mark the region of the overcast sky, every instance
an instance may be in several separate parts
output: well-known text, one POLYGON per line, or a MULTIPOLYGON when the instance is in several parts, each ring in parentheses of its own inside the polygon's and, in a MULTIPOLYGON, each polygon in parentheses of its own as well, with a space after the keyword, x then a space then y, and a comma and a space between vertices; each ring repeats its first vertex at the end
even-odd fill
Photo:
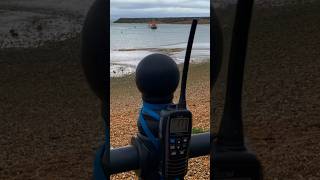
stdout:
POLYGON ((110 0, 111 15, 112 19, 122 17, 162 17, 195 16, 209 16, 210 12, 210 0, 110 0))

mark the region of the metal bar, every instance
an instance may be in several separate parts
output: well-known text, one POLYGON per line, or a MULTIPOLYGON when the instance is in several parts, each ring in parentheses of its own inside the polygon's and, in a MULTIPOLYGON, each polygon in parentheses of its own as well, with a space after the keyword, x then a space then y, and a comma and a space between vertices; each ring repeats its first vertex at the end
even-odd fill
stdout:
POLYGON ((218 138, 218 144, 234 148, 241 149, 245 149, 244 145, 243 128, 241 108, 241 104, 242 88, 244 72, 246 56, 247 44, 250 25, 253 4, 253 0, 239 0, 238 2, 234 26, 233 31, 232 40, 229 63, 227 85, 225 105, 222 119, 219 131, 218 138))
POLYGON ((107 170, 109 174, 113 174, 123 172, 132 170, 139 169, 139 157, 137 149, 133 146, 131 145, 113 149, 110 150, 110 166, 108 166, 108 170, 107 170))
POLYGON ((212 4, 210 11, 211 15, 210 22, 211 20, 210 26, 211 32, 210 39, 211 37, 210 43, 211 41, 210 50, 211 54, 210 67, 210 92, 212 92, 212 88, 213 88, 215 84, 222 66, 223 50, 223 35, 222 28, 214 8, 212 4))
POLYGON ((210 132, 206 133, 195 134, 191 136, 190 145, 190 152, 189 157, 192 158, 200 156, 202 156, 210 154, 210 132))
MULTIPOLYGON (((108 174, 114 174, 139 169, 139 155, 138 151, 134 146, 130 145, 124 147, 116 148, 110 150, 110 163, 107 169, 108 174)), ((190 145, 190 153, 188 157, 193 158, 210 154, 210 133, 202 133, 200 134, 196 134, 191 136, 190 145)))

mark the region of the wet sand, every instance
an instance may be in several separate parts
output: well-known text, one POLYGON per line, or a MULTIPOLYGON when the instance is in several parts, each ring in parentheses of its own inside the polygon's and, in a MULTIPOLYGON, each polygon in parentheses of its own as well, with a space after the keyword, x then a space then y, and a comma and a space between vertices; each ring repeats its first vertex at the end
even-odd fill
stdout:
POLYGON ((60 0, 31 0, 27 1, 19 0, 2 0, 0 3, 0 48, 21 47, 37 47, 42 45, 48 41, 59 41, 75 37, 80 32, 85 15, 93 1, 94 0, 70 0, 66 1, 60 0))

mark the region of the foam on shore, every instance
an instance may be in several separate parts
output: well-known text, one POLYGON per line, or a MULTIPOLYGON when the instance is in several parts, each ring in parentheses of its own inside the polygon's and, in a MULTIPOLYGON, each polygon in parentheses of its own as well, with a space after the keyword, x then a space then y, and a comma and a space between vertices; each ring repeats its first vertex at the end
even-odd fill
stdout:
MULTIPOLYGON (((111 59, 110 68, 110 77, 121 77, 134 73, 137 66, 140 61, 146 56, 153 53, 163 53, 168 55, 172 57, 174 61, 178 64, 180 64, 184 62, 185 50, 181 48, 181 49, 176 48, 178 47, 174 47, 172 48, 165 48, 135 49, 121 50, 111 51, 110 55, 111 59)), ((196 46, 193 50, 191 56, 190 62, 193 63, 198 63, 207 62, 210 57, 209 58, 210 55, 209 48, 200 48, 196 46)))

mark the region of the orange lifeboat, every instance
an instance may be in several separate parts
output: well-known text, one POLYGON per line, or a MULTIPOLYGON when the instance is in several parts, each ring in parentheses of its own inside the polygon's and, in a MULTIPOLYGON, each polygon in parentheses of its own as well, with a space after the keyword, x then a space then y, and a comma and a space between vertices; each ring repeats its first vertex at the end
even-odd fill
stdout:
POLYGON ((151 21, 149 24, 149 28, 153 29, 157 29, 157 25, 155 21, 151 21))

